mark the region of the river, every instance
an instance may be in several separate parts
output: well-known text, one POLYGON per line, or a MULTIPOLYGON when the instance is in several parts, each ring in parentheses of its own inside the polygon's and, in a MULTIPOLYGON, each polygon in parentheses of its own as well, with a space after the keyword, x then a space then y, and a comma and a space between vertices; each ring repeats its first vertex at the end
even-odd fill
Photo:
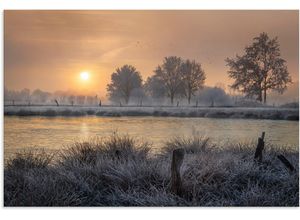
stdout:
POLYGON ((127 134, 138 139, 152 143, 154 149, 162 147, 164 142, 172 137, 176 137, 197 135, 206 137, 210 137, 211 141, 220 146, 224 144, 256 141, 262 131, 266 131, 266 142, 276 145, 283 146, 287 146, 298 149, 299 133, 298 121, 241 119, 225 119, 203 118, 187 118, 165 117, 100 117, 94 116, 72 117, 26 117, 4 116, 4 142, 5 156, 25 148, 43 148, 47 150, 57 150, 76 141, 86 141, 90 138, 99 137, 106 137, 116 132, 121 135, 127 134))

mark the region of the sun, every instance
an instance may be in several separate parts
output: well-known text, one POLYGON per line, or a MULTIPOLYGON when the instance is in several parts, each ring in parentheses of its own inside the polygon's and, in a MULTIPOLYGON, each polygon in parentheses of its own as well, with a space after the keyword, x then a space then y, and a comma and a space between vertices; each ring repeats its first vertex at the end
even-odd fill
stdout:
POLYGON ((80 74, 80 78, 85 81, 89 79, 89 73, 87 72, 81 72, 80 74))

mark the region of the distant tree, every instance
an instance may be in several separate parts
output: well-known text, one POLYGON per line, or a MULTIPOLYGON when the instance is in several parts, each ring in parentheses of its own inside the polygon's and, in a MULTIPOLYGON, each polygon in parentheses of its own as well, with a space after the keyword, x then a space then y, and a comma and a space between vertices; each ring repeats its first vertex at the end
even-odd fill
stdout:
POLYGON ((138 105, 142 105, 141 104, 145 98, 146 97, 144 89, 142 87, 140 88, 136 88, 132 90, 130 97, 131 102, 132 102, 138 105))
POLYGON ((36 102, 40 103, 44 103, 50 98, 51 94, 52 93, 41 91, 43 90, 37 89, 33 91, 31 95, 31 98, 36 102))
POLYGON ((130 97, 131 94, 134 89, 137 89, 142 88, 142 78, 140 74, 136 69, 136 68, 130 65, 125 65, 120 68, 117 68, 115 72, 111 74, 111 83, 107 85, 107 90, 109 99, 116 102, 120 102, 121 104, 121 100, 124 100, 126 104, 128 104, 130 97))
MULTIPOLYGON (((226 88, 225 84, 221 82, 217 82, 215 85, 216 88, 219 88, 225 91, 226 89, 226 88)), ((229 85, 229 89, 233 89, 230 87, 229 85)))
POLYGON ((85 103, 86 97, 83 95, 80 95, 76 96, 76 103, 79 105, 84 105, 85 103))
POLYGON ((74 95, 70 95, 69 97, 68 95, 68 101, 73 107, 75 100, 75 96, 74 95))
POLYGON ((96 96, 95 94, 94 99, 95 103, 99 105, 97 106, 101 106, 102 104, 100 97, 99 99, 97 94, 96 96))
POLYGON ((282 94, 286 89, 288 83, 291 83, 291 78, 288 72, 285 60, 280 57, 280 49, 277 37, 270 39, 266 33, 261 33, 259 36, 254 38, 254 42, 249 46, 245 48, 245 54, 232 59, 228 58, 225 60, 230 69, 228 72, 230 78, 235 80, 231 87, 245 94, 249 98, 255 97, 258 101, 266 103, 267 99, 267 91, 272 90, 282 94))
POLYGON ((30 102, 30 90, 26 88, 21 90, 22 91, 9 90, 8 88, 4 87, 4 101, 7 102, 15 104, 15 102, 26 102, 26 103, 30 102))
POLYGON ((200 64, 195 61, 191 61, 188 59, 182 63, 181 70, 184 94, 188 100, 188 104, 190 104, 191 98, 195 93, 195 92, 203 87, 206 77, 204 72, 200 64))
POLYGON ((89 105, 94 105, 95 100, 94 97, 95 96, 86 96, 86 104, 89 105))
POLYGON ((20 93, 21 93, 20 96, 21 94, 21 98, 23 101, 30 102, 30 90, 26 88, 25 88, 23 89, 22 89, 20 93))
POLYGON ((182 79, 181 71, 182 59, 179 57, 173 56, 169 56, 171 57, 165 57, 162 65, 159 65, 154 71, 155 75, 154 75, 161 83, 162 81, 164 86, 167 94, 171 101, 171 104, 173 104, 175 95, 180 95, 182 90, 182 82, 181 77, 182 79))
POLYGON ((207 106, 213 107, 217 105, 222 106, 227 105, 231 105, 232 103, 232 101, 229 95, 227 95, 225 91, 223 89, 215 87, 205 87, 202 91, 197 93, 199 93, 197 98, 198 98, 199 101, 207 106))
POLYGON ((143 87, 146 94, 147 95, 153 98, 161 98, 166 96, 166 89, 163 81, 158 76, 154 75, 155 76, 148 77, 143 87))

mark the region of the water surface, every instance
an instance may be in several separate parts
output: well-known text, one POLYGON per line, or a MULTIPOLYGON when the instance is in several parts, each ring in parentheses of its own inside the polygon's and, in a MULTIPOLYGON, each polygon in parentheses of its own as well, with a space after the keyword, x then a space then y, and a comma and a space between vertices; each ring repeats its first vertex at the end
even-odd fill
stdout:
POLYGON ((51 150, 57 150, 76 141, 85 141, 92 137, 106 137, 116 132, 120 134, 127 134, 133 137, 151 142, 154 148, 160 148, 166 140, 178 136, 187 136, 197 135, 210 137, 211 141, 219 145, 230 143, 257 141, 257 137, 264 131, 266 132, 266 141, 273 144, 298 148, 298 121, 259 120, 245 119, 225 119, 203 118, 187 118, 165 117, 98 117, 94 116, 76 117, 10 117, 4 116, 4 143, 6 156, 9 154, 25 148, 43 148, 51 150))

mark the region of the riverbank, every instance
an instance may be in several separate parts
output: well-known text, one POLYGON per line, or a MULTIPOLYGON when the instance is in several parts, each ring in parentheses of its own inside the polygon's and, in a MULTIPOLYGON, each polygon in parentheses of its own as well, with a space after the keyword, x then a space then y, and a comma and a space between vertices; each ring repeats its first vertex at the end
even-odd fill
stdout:
POLYGON ((269 108, 258 107, 254 108, 232 107, 155 107, 133 107, 135 106, 127 107, 116 107, 108 106, 98 107, 76 106, 4 106, 4 115, 9 116, 43 116, 47 117, 62 116, 79 116, 90 115, 114 117, 129 116, 141 116, 186 117, 222 118, 257 119, 286 120, 292 120, 299 121, 299 108, 275 108, 267 107, 269 108))
POLYGON ((139 142, 127 136, 113 136, 106 139, 82 143, 76 143, 61 151, 60 155, 53 155, 43 152, 25 152, 17 154, 5 162, 4 179, 4 206, 11 206, 299 206, 299 199, 298 150, 287 149, 266 145, 262 163, 254 162, 253 158, 256 146, 236 144, 232 144, 230 148, 210 144, 209 139, 193 138, 179 138, 168 141, 162 151, 158 154, 150 153, 151 146, 146 143, 139 142), (181 170, 183 191, 181 195, 177 195, 171 192, 171 185, 170 187, 172 151, 178 148, 183 148, 185 153, 181 170), (295 172, 289 171, 277 158, 282 153, 296 168, 295 172))

